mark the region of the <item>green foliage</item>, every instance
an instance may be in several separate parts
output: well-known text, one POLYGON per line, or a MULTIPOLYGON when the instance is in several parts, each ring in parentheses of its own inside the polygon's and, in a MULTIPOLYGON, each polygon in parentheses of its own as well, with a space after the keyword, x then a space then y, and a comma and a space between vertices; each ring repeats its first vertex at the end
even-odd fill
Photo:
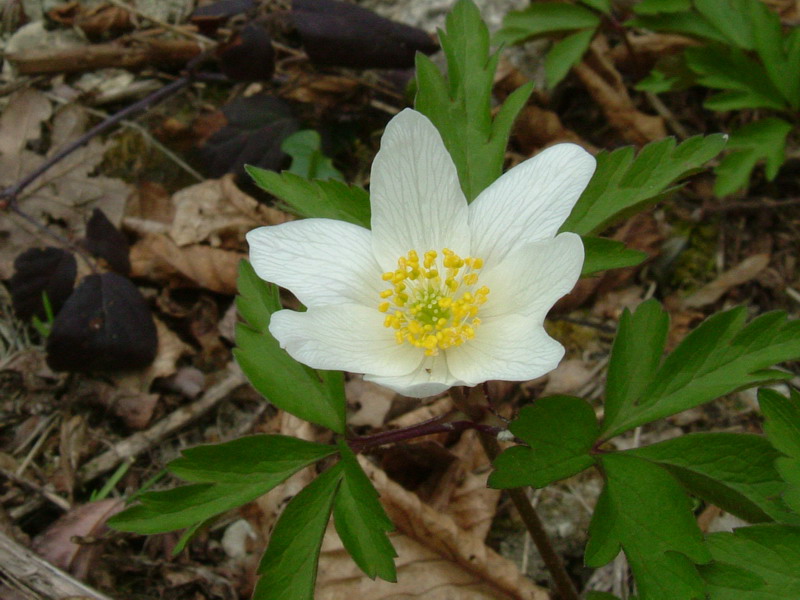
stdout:
POLYGON ((314 130, 301 130, 290 135, 282 142, 281 149, 293 158, 289 171, 306 179, 332 179, 343 180, 343 176, 333 165, 332 161, 322 153, 320 134, 314 130))
POLYGON ((581 472, 593 464, 594 460, 590 453, 599 431, 593 408, 586 401, 579 398, 566 396, 553 396, 539 399, 532 405, 524 407, 517 418, 510 424, 509 429, 513 434, 527 443, 529 447, 515 446, 504 451, 494 462, 494 470, 489 479, 489 487, 506 489, 528 485, 539 488, 581 472))
POLYGON ((642 1, 634 5, 633 10, 639 15, 648 15, 653 14, 686 11, 691 10, 691 0, 640 0, 642 1))
POLYGON ((108 524, 118 530, 149 534, 176 530, 201 524, 211 518, 251 501, 267 492, 299 470, 336 452, 337 448, 280 435, 258 435, 238 439, 222 444, 202 446, 185 450, 182 457, 171 462, 167 467, 169 471, 192 484, 168 490, 144 493, 137 498, 140 503, 112 517, 108 524))
POLYGON ((775 467, 775 461, 780 455, 763 436, 729 433, 694 433, 652 445, 632 450, 626 453, 654 462, 667 469, 691 493, 749 522, 765 522, 773 520, 800 525, 800 516, 792 513, 779 496, 786 486, 775 467))
POLYGON ((579 62, 588 48, 595 34, 595 29, 587 29, 572 34, 553 44, 545 59, 545 70, 548 87, 553 88, 567 75, 572 66, 579 62))
POLYGON ((768 180, 773 180, 785 159, 784 149, 787 137, 792 128, 791 124, 776 118, 768 118, 747 125, 739 129, 731 135, 728 146, 730 152, 715 169, 717 177, 714 190, 718 196, 725 196, 746 186, 752 171, 759 160, 765 159, 766 163, 765 173, 768 180))
POLYGON ((271 314, 280 308, 280 299, 276 287, 261 280, 247 261, 241 261, 237 283, 239 294, 236 299, 237 309, 246 322, 237 323, 234 356, 255 389, 276 406, 303 419, 343 434, 345 427, 345 413, 346 403, 344 395, 343 376, 340 372, 318 372, 299 363, 289 356, 270 333, 268 327, 271 314))
POLYGON ((597 168, 593 177, 561 230, 574 232, 584 235, 600 230, 616 221, 657 201, 675 188, 668 187, 675 182, 699 170, 708 161, 715 157, 725 147, 725 137, 721 135, 695 136, 676 146, 674 138, 667 138, 647 145, 636 156, 633 147, 626 147, 610 152, 603 151, 597 155, 597 168))
POLYGON ((545 34, 583 29, 589 29, 593 31, 600 25, 600 19, 596 13, 580 5, 557 3, 533 2, 523 10, 510 12, 504 17, 503 25, 496 35, 494 42, 515 44, 545 34))
POLYGON ((570 34, 554 44, 544 60, 548 87, 553 88, 566 76, 572 66, 580 61, 593 38, 601 21, 596 11, 610 15, 611 8, 608 0, 584 0, 582 4, 550 3, 534 2, 521 11, 513 11, 507 14, 500 29, 493 40, 497 44, 503 43, 516 44, 539 36, 570 32, 570 34))
POLYGON ((261 576, 256 586, 252 600, 313 600, 321 544, 330 516, 334 498, 343 476, 343 466, 341 462, 323 473, 294 497, 285 508, 271 534, 269 544, 262 558, 258 571, 261 576))
POLYGON ((664 469, 645 460, 630 455, 610 454, 601 457, 600 462, 606 477, 606 484, 599 499, 591 522, 585 560, 588 566, 599 567, 613 560, 622 547, 634 575, 641 600, 692 600, 705 598, 705 585, 694 564, 707 563, 711 558, 709 552, 703 543, 701 532, 692 513, 690 500, 676 480, 664 469))
POLYGON ((610 359, 606 411, 600 434, 607 439, 645 423, 683 411, 736 390, 771 381, 789 378, 791 374, 767 368, 800 357, 800 320, 787 321, 785 313, 773 312, 759 316, 746 325, 746 310, 742 307, 715 314, 691 332, 666 359, 660 362, 668 321, 652 301, 640 305, 632 319, 627 315, 622 318, 610 359))
POLYGON ((378 499, 378 494, 359 464, 353 452, 344 444, 340 443, 341 460, 344 476, 334 502, 333 510, 335 527, 345 547, 365 574, 374 580, 376 576, 393 583, 397 577, 393 558, 397 555, 385 532, 394 530, 394 525, 385 512, 378 499))
POLYGON ((765 418, 764 429, 767 436, 772 445, 786 456, 781 456, 776 459, 775 465, 782 477, 789 484, 783 497, 786 502, 796 513, 800 514, 800 393, 792 389, 789 398, 785 397, 773 390, 763 389, 759 391, 759 403, 765 418))
POLYGON ((532 84, 522 86, 510 94, 493 119, 491 98, 494 75, 500 54, 489 54, 489 33, 475 5, 469 0, 459 0, 447 18, 445 30, 438 33, 447 61, 447 80, 427 56, 418 52, 416 63, 417 91, 415 102, 416 109, 427 116, 437 128, 456 166, 461 186, 468 201, 474 200, 480 192, 500 176, 511 127, 517 115, 532 92, 532 84))
POLYGON ((581 276, 584 277, 601 271, 638 265, 649 257, 646 253, 628 248, 621 242, 604 238, 583 236, 582 240, 584 245, 585 255, 581 276))
POLYGON ((715 562, 701 568, 701 573, 707 583, 710 600, 795 600, 800 597, 800 527, 772 524, 738 528, 732 533, 724 532, 708 535, 707 543, 715 562))
POLYGON ((370 213, 369 196, 366 190, 357 186, 352 186, 336 180, 309 180, 294 173, 286 171, 279 173, 248 165, 244 168, 259 187, 280 199, 289 211, 301 217, 331 218, 352 223, 366 228, 370 228, 370 213))

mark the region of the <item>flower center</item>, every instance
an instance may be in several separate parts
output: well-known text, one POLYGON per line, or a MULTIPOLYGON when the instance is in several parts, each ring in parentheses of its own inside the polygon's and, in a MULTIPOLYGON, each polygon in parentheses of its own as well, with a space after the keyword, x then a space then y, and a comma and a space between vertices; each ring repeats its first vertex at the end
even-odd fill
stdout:
POLYGON ((442 349, 460 345, 475 336, 475 329, 482 323, 477 316, 480 306, 486 302, 489 289, 486 285, 476 289, 483 259, 470 257, 462 258, 446 247, 441 254, 433 250, 425 252, 421 263, 416 251, 410 250, 407 255, 398 259, 398 269, 383 274, 382 280, 393 286, 382 291, 378 309, 386 315, 383 326, 394 329, 398 344, 409 343, 425 350, 426 356, 435 356, 442 349))

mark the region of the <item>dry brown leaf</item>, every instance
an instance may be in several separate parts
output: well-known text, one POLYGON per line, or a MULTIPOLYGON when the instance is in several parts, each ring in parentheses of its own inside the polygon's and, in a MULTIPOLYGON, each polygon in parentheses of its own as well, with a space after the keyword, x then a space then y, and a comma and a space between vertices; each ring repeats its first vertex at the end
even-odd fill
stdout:
POLYGON ((526 105, 521 111, 514 124, 514 133, 524 153, 531 154, 540 149, 558 142, 572 142, 580 145, 590 152, 596 152, 597 148, 584 140, 575 132, 565 127, 556 113, 534 105, 526 105))
POLYGON ((450 450, 457 458, 450 466, 442 477, 439 485, 429 501, 431 506, 451 516, 459 527, 483 540, 490 530, 500 496, 500 491, 486 487, 490 471, 490 463, 479 441, 475 431, 466 431, 450 450))
POLYGON ((544 395, 574 394, 590 381, 591 378, 596 374, 593 367, 581 359, 569 359, 561 362, 557 368, 549 373, 547 383, 542 393, 544 395))
POLYGON ((219 293, 232 295, 236 293, 236 283, 238 264, 245 254, 202 245, 178 246, 166 235, 157 234, 145 236, 131 248, 131 257, 132 277, 144 277, 164 283, 172 287, 201 287, 219 293))
POLYGON ((41 125, 49 119, 52 113, 51 103, 44 94, 32 88, 25 88, 11 95, 6 109, 0 117, 0 154, 8 156, 15 155, 25 147, 28 141, 40 139, 41 134, 41 125))
POLYGON ((591 44, 587 58, 573 67, 575 72, 581 80, 594 100, 600 105, 610 124, 625 140, 633 144, 642 145, 667 136, 663 118, 640 112, 633 103, 621 76, 613 64, 605 56, 607 49, 607 43, 603 35, 598 35, 591 44))
MULTIPOLYGON (((92 175, 105 153, 107 145, 97 139, 93 140, 55 165, 29 186, 18 199, 20 208, 40 223, 46 223, 65 237, 72 238, 82 235, 89 216, 94 208, 101 209, 113 224, 119 226, 130 187, 121 180, 92 175)), ((23 251, 50 241, 42 239, 40 231, 14 213, 2 212, 0 216, 0 278, 7 279, 12 275, 14 258, 23 251)), ((44 156, 21 148, 18 152, 0 154, 0 187, 11 186, 43 163, 44 156)), ((78 117, 77 109, 61 109, 52 122, 53 143, 48 151, 48 155, 56 152, 82 132, 86 120, 78 117)), ((0 137, 14 134, 14 128, 0 119, 0 137)), ((14 105, 9 105, 4 113, 15 110, 14 105)))
POLYGON ((379 427, 383 426, 387 414, 392 406, 393 401, 396 396, 395 392, 371 382, 365 381, 360 377, 354 377, 345 383, 346 396, 351 404, 355 404, 355 409, 348 417, 348 424, 352 426, 366 426, 379 427))
POLYGON ((480 538, 461 529, 450 516, 440 513, 423 502, 415 495, 389 479, 384 472, 362 458, 361 463, 381 495, 381 501, 389 516, 397 526, 397 532, 390 537, 397 551, 398 581, 394 583, 370 579, 363 575, 343 549, 334 529, 329 529, 323 542, 316 596, 317 600, 350 600, 355 597, 376 600, 423 598, 427 600, 545 600, 549 598, 548 593, 523 576, 514 564, 488 548, 480 538))
POLYGON ((389 421, 387 425, 394 428, 400 428, 408 426, 444 415, 454 410, 453 400, 449 396, 445 396, 430 403, 421 406, 389 421))
POLYGON ((238 246, 247 231, 263 225, 273 225, 285 222, 293 218, 288 214, 260 203, 240 190, 234 182, 234 175, 228 175, 220 179, 212 179, 186 188, 173 195, 172 202, 175 212, 170 232, 170 236, 178 246, 207 242, 216 247, 228 241, 238 246))
POLYGON ((79 544, 72 540, 76 537, 98 538, 106 529, 105 523, 112 516, 124 508, 124 501, 120 499, 106 499, 75 507, 56 521, 35 538, 33 542, 33 549, 50 563, 73 574, 80 579, 85 579, 96 562, 102 550, 102 543, 79 544))
POLYGON ((770 255, 766 253, 761 253, 749 257, 734 267, 723 273, 713 281, 706 285, 683 301, 684 306, 688 308, 699 308, 714 303, 732 288, 751 281, 767 267, 770 261, 770 255))

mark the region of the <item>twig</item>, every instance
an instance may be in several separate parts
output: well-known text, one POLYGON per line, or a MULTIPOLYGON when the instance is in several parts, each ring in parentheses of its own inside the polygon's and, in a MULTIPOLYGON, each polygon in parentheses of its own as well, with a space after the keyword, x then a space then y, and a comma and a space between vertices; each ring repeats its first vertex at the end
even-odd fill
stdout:
POLYGON ((179 430, 187 424, 203 415, 225 398, 236 388, 245 383, 245 379, 240 369, 234 366, 227 377, 206 391, 202 397, 193 403, 178 409, 146 431, 138 432, 119 442, 106 452, 83 465, 78 472, 78 479, 85 483, 114 468, 123 460, 140 454, 179 430))
POLYGON ((204 45, 204 49, 216 46, 216 42, 213 40, 200 34, 172 24, 152 16, 129 4, 120 0, 106 0, 111 4, 123 9, 162 28, 177 34, 194 40, 204 45))
MULTIPOLYGON (((579 595, 575 586, 565 569, 564 564, 551 542, 542 522, 523 488, 514 488, 507 491, 533 540, 552 578, 557 592, 561 600, 579 600, 579 595)), ((471 388, 467 395, 462 388, 454 388, 451 392, 455 405, 470 418, 477 422, 482 421, 488 414, 488 402, 481 386, 471 388)), ((493 462, 501 451, 496 436, 479 430, 478 435, 481 443, 489 459, 493 462)))
POLYGON ((42 600, 50 600, 58 598, 84 598, 90 600, 112 600, 111 598, 91 588, 55 567, 0 531, 0 581, 6 580, 11 582, 15 588, 24 592, 26 599, 30 597, 42 600))
POLYGON ((71 505, 67 500, 37 484, 6 469, 0 467, 0 474, 11 481, 32 491, 40 495, 57 507, 65 512, 71 509, 71 505))

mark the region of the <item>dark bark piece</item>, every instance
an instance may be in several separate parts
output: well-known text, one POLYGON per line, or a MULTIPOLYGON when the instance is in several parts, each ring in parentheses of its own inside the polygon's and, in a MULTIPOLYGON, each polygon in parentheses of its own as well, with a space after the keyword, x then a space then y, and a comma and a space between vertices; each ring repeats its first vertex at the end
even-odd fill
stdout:
POLYGON ((43 301, 43 293, 46 294, 54 315, 58 313, 73 290, 77 269, 76 259, 72 253, 53 247, 29 249, 18 256, 14 262, 15 271, 9 283, 14 311, 18 318, 26 321, 36 316, 44 321, 47 317, 43 301))
POLYGON ((269 33, 262 26, 250 23, 246 25, 232 36, 225 44, 220 45, 216 53, 219 60, 222 72, 230 79, 234 81, 267 81, 271 79, 275 69, 275 54, 269 33))
POLYGON ((54 321, 47 343, 47 363, 54 371, 76 371, 127 370, 145 367, 155 359, 158 343, 158 336, 151 312, 140 292, 130 280, 113 272, 86 276, 71 295, 54 321))
POLYGON ((302 40, 303 46, 311 61, 315 64, 356 68, 376 68, 393 69, 410 68, 414 66, 414 58, 417 51, 430 54, 438 50, 438 45, 429 35, 420 29, 386 19, 365 8, 333 0, 293 0, 292 20, 302 40))
POLYGON ((100 209, 95 208, 87 224, 86 231, 86 246, 89 252, 98 257, 104 259, 113 270, 123 275, 129 274, 131 269, 129 254, 129 247, 126 236, 114 226, 100 209))

